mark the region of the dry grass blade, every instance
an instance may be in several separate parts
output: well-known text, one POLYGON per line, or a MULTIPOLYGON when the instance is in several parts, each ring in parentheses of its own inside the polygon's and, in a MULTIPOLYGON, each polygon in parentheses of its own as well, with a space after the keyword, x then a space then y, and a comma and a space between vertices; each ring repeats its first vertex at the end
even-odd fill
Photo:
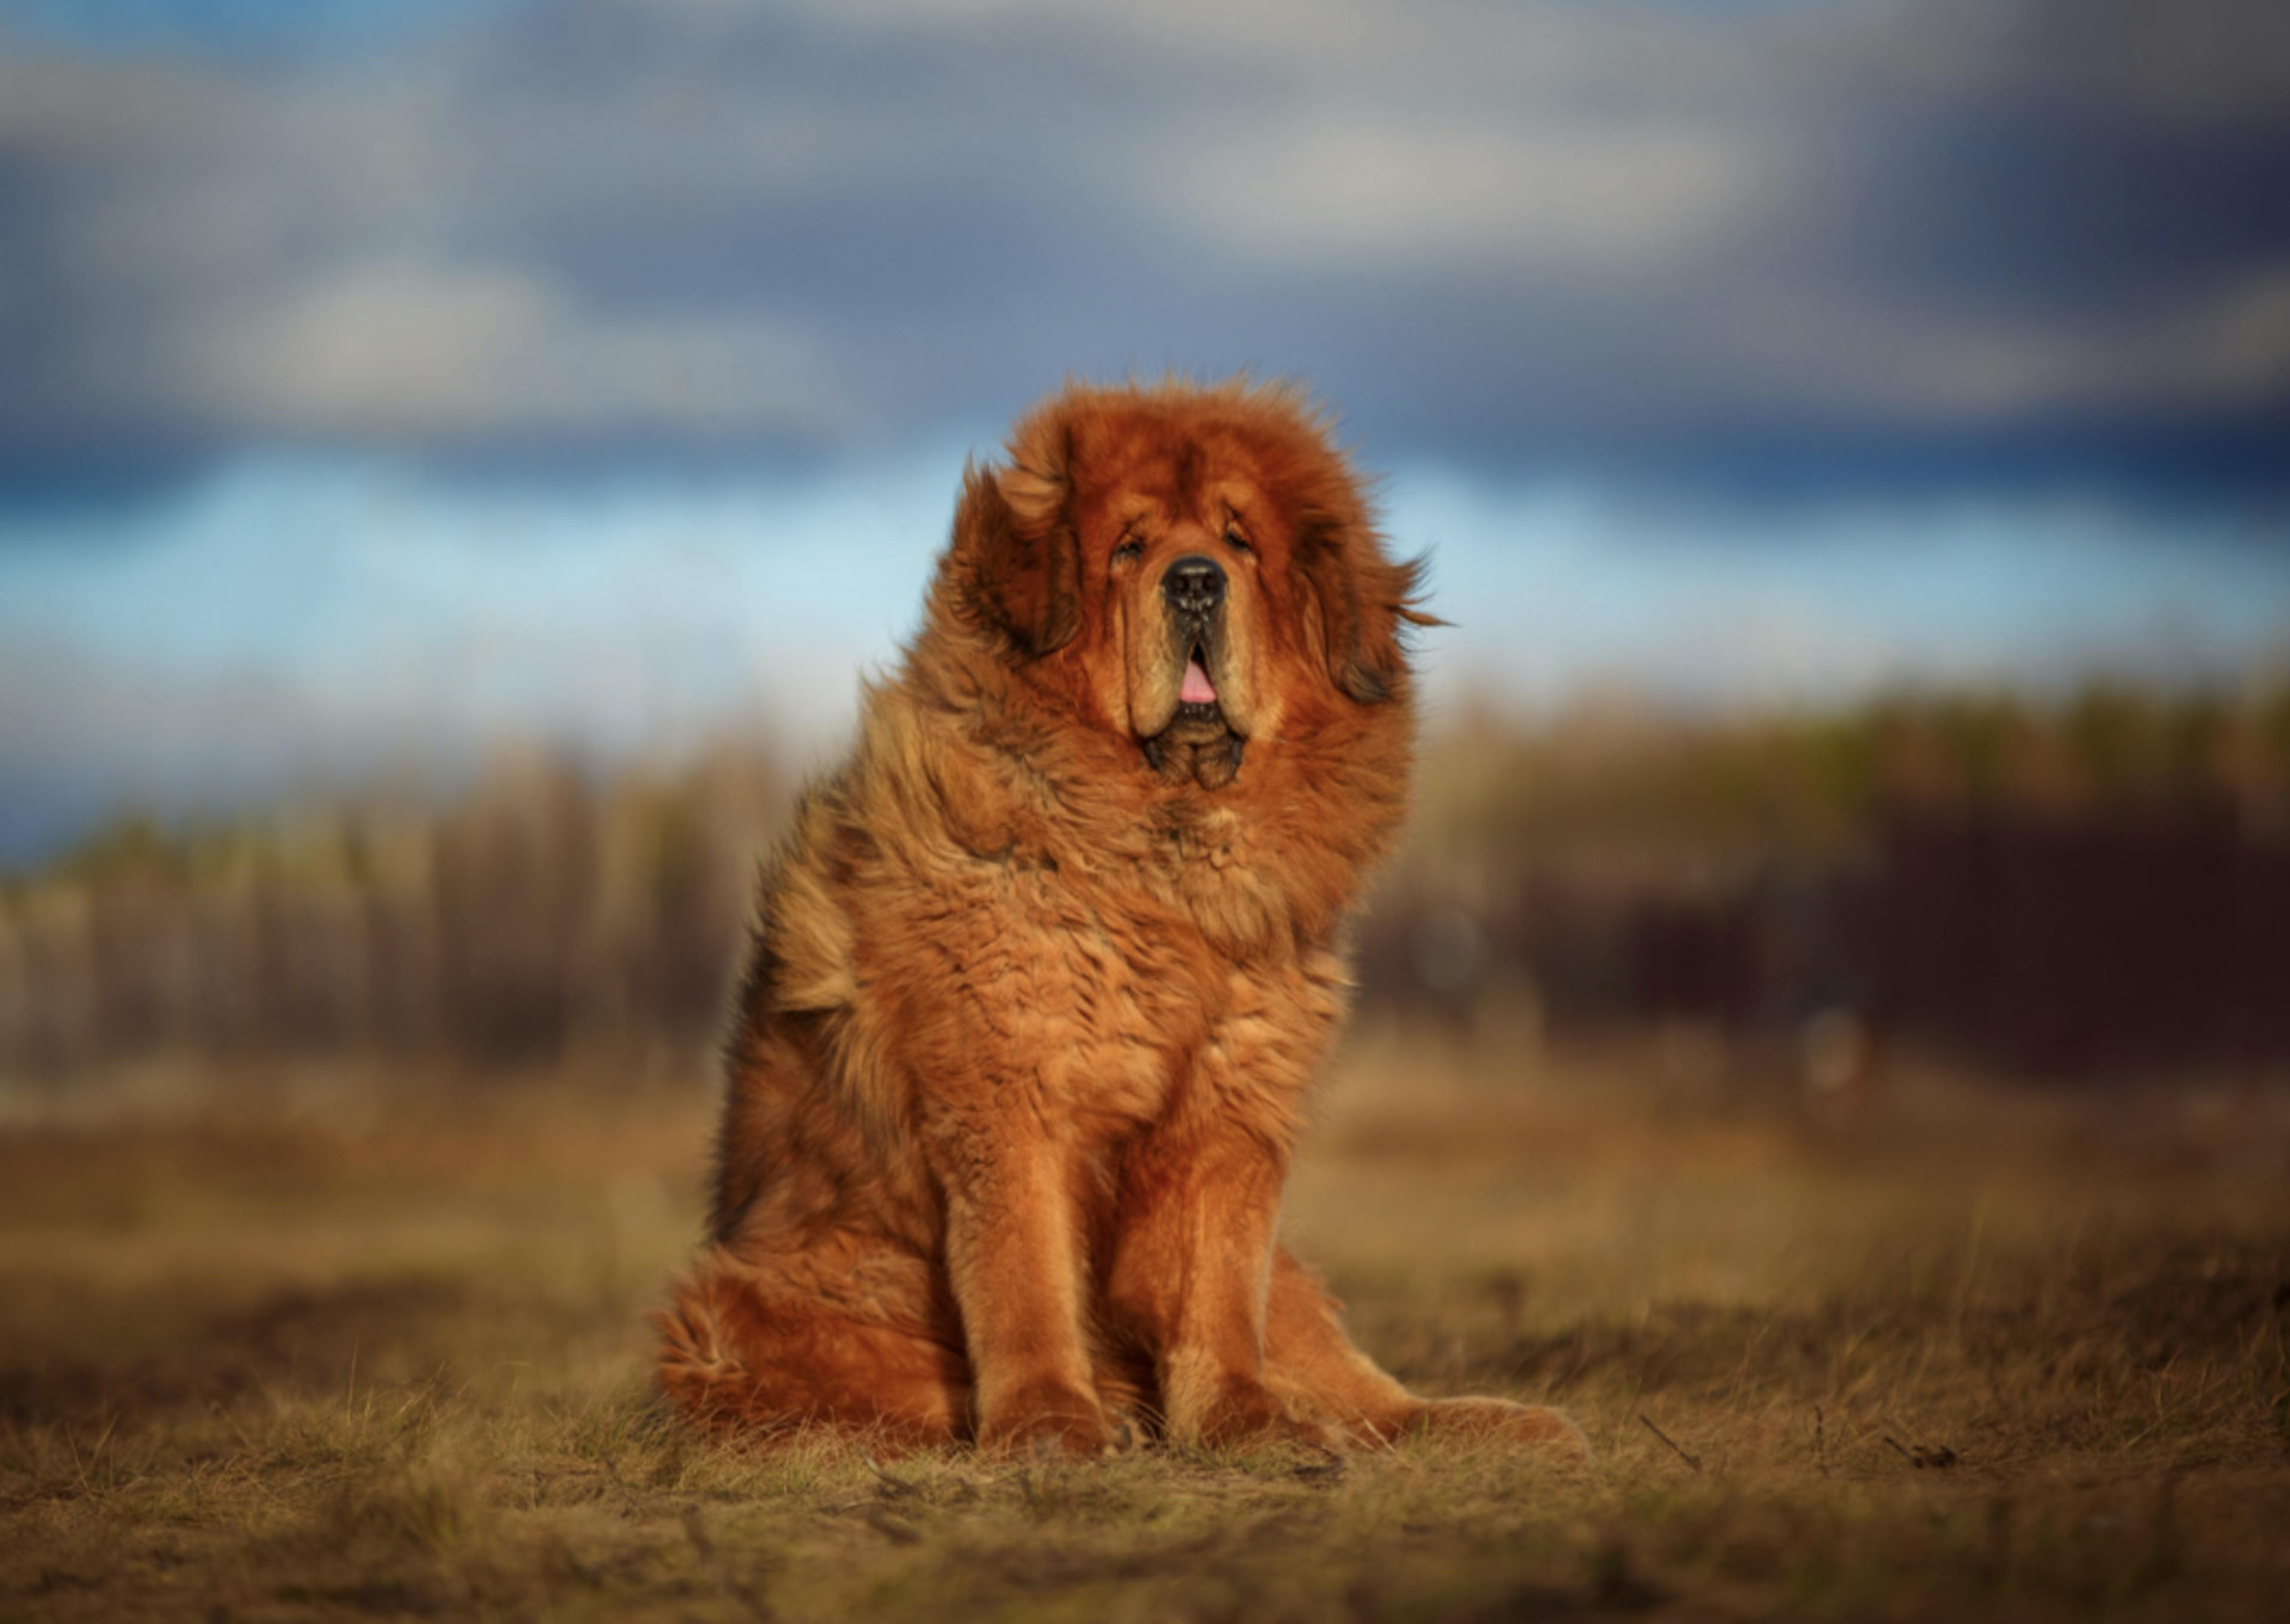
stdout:
POLYGON ((1680 1445, 1654 1423, 1642 1412, 1637 1418, 1647 1430, 1673 1452, 1693 1469, 1698 1473, 1703 1469, 1701 1460, 1680 1445))
POLYGON ((862 1449, 856 1452, 860 1462, 879 1483, 885 1496, 896 1499, 912 1497, 920 1493, 918 1485, 888 1471, 869 1451, 862 1449))

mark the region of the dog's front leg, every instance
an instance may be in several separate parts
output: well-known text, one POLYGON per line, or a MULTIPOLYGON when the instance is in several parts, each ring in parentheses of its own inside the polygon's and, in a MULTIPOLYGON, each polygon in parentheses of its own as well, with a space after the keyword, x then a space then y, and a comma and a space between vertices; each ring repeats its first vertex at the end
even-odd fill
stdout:
POLYGON ((1330 1438, 1317 1422, 1293 1412, 1266 1387, 1263 1354, 1268 1292, 1278 1204, 1286 1164, 1285 1148, 1213 1112, 1183 1111, 1147 1132, 1131 1148, 1124 1163, 1114 1254, 1106 1292, 1108 1313, 1117 1331, 1152 1354, 1169 1437, 1182 1442, 1220 1445, 1284 1439, 1325 1444, 1330 1438))
POLYGON ((933 1158, 945 1197, 947 1263, 972 1364, 980 1445, 993 1450, 1025 1449, 1044 1439, 1068 1452, 1094 1454, 1108 1447, 1113 1437, 1096 1396, 1081 1327, 1079 1256, 1066 1156, 1029 1111, 989 1108, 952 1114, 934 1124, 933 1158))

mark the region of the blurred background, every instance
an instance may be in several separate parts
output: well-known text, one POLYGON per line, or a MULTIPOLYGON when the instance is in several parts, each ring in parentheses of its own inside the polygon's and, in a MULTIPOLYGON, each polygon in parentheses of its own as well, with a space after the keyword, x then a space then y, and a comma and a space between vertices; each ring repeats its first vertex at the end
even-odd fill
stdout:
POLYGON ((2290 12, 2267 0, 1664 0, 1085 8, 1013 0, 855 0, 762 7, 717 0, 4 0, 0 44, 0 1089, 27 1109, 151 1063, 358 1055, 548 1065, 576 1050, 656 1053, 702 1081, 759 852, 913 620, 963 461, 1067 375, 1293 373, 1336 408, 1400 550, 1433 559, 1421 815, 1364 938, 1365 1004, 1529 1065, 1555 1044, 1638 1043, 1656 1071, 1847 1109, 1910 1052, 2014 1077, 2279 1079, 2290 1049, 2290 12))
POLYGON ((2290 1498, 2290 6, 2278 0, 0 0, 0 1615, 34 1617, 1559 1617, 1682 1605, 1693 1617, 2278 1618, 2290 1498), (1582 1420, 1605 1464, 1590 1481, 1418 1453, 1308 1472, 1149 1452, 1069 1480, 961 1456, 899 1466, 698 1448, 652 1405, 652 1309, 701 1235, 721 1020, 758 859, 914 622, 964 464, 1061 380, 1248 370, 1301 378, 1337 411, 1399 553, 1430 555, 1423 744, 1413 828, 1360 929, 1361 1000, 1286 1191, 1283 1233, 1344 1298, 1361 1343, 1417 1388, 1554 1401, 1582 1420))

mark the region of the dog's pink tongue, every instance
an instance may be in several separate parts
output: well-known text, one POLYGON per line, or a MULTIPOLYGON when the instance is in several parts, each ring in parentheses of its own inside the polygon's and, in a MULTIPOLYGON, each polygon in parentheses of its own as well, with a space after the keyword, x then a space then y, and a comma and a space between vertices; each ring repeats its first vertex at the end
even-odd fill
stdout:
POLYGON ((1206 672, 1197 660, 1189 660, 1183 676, 1179 696, 1181 702, 1188 704, 1213 704, 1216 702, 1217 693, 1206 672))

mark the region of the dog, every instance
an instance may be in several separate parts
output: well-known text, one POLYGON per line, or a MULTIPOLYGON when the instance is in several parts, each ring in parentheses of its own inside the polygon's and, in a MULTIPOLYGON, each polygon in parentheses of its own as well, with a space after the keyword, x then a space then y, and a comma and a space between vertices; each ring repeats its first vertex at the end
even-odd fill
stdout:
POLYGON ((1313 1081, 1347 1005, 1346 920, 1404 817, 1413 749, 1407 627, 1432 622, 1416 600, 1420 566, 1388 557, 1359 484, 1319 412, 1291 386, 1235 381, 1068 388, 1018 422, 1001 465, 965 468, 951 536, 929 588, 922 627, 889 679, 865 684, 858 745, 841 769, 807 790, 761 880, 759 917, 733 1016, 708 1246, 661 1318, 660 1384, 691 1418, 762 1439, 818 1425, 866 1433, 882 1445, 1100 1453, 1131 1431, 1190 1446, 1380 1445, 1421 1431, 1583 1450, 1581 1433, 1559 1412, 1491 1398, 1420 1398, 1354 1348, 1328 1292, 1275 1237, 1281 1192, 1313 1081))

